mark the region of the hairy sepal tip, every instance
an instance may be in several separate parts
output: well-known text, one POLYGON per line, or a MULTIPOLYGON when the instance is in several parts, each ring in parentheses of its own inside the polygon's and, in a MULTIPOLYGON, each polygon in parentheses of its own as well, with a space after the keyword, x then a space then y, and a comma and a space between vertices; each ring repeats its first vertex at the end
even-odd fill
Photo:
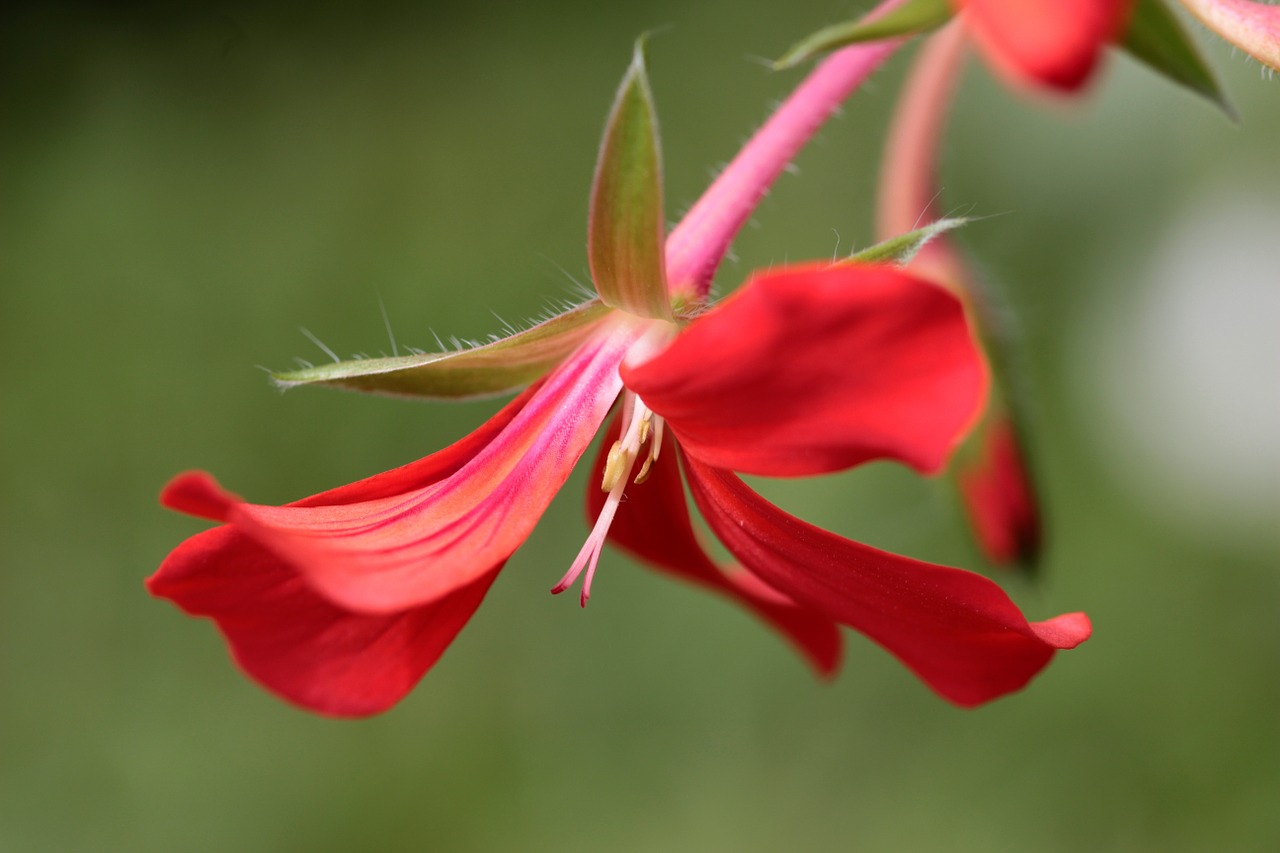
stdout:
POLYGON ((636 42, 632 61, 619 87, 603 134, 592 187, 588 227, 588 261, 596 289, 603 303, 643 317, 673 320, 665 268, 661 153, 656 112, 646 72, 643 37, 636 42))

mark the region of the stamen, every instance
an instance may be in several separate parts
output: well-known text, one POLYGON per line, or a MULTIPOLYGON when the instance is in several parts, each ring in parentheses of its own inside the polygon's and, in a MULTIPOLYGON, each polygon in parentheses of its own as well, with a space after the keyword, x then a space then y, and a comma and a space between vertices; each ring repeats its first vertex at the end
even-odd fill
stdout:
POLYGON ((664 419, 655 416, 645 424, 652 423, 653 428, 653 437, 649 447, 649 452, 633 482, 637 484, 643 484, 648 478, 650 469, 653 463, 659 458, 663 437, 664 419))
POLYGON ((637 474, 633 481, 637 485, 645 482, 648 478, 650 470, 654 457, 651 451, 643 462, 640 470, 637 474))
POLYGON ((580 596, 580 606, 585 607, 590 597, 590 587, 602 549, 623 493, 634 457, 630 457, 625 470, 606 499, 605 504, 591 532, 567 573, 551 590, 552 594, 558 594, 564 591, 574 583, 585 567, 587 571, 580 596))
POLYGON ((603 491, 612 492, 618 482, 624 479, 633 457, 626 453, 621 441, 615 441, 611 447, 608 453, 601 487, 603 491))
MULTIPOLYGON (((637 399, 636 395, 627 392, 623 397, 623 401, 621 415, 621 422, 625 425, 630 424, 633 418, 634 406, 637 399)), ((626 429, 624 426, 623 432, 625 435, 626 429)))
MULTIPOLYGON (((625 429, 621 438, 613 443, 607 455, 601 486, 608 496, 591 532, 567 573, 550 591, 556 595, 570 587, 585 570, 580 602, 584 608, 590 596, 590 588, 604 543, 641 448, 652 432, 660 441, 662 424, 661 418, 654 424, 654 415, 637 396, 628 392, 623 405, 625 429)), ((640 483, 645 479, 656 454, 652 445, 635 482, 640 483)))
POLYGON ((649 433, 653 414, 638 397, 628 391, 624 404, 624 414, 628 417, 622 438, 612 445, 608 454, 601 485, 603 491, 611 493, 616 483, 627 478, 640 449, 649 433))

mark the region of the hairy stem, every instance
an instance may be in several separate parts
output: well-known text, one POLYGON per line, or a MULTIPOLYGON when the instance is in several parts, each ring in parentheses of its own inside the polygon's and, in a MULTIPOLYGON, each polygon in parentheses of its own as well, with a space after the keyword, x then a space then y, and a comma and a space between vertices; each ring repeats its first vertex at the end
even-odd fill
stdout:
MULTIPOLYGON (((898 40, 850 46, 840 50, 819 64, 752 137, 670 234, 665 245, 668 280, 673 293, 692 290, 700 297, 705 296, 716 270, 732 240, 783 169, 848 96, 860 86, 905 40, 898 40)), ((884 0, 870 15, 880 15, 898 5, 901 0, 884 0)))

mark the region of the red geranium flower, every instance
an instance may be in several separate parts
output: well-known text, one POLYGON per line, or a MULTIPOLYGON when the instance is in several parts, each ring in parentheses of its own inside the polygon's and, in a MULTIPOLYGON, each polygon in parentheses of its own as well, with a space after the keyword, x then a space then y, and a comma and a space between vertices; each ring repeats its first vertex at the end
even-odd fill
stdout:
POLYGON ((341 363, 279 377, 286 384, 312 383, 416 396, 455 397, 532 385, 473 434, 419 462, 282 507, 252 505, 224 491, 205 473, 182 474, 161 495, 166 506, 224 523, 179 545, 148 583, 152 592, 218 624, 241 667, 270 690, 310 709, 343 717, 376 713, 396 703, 433 664, 473 613, 506 560, 522 544, 621 395, 616 438, 602 454, 590 499, 596 524, 557 592, 582 578, 585 604, 601 547, 609 539, 663 568, 739 600, 791 639, 822 674, 836 669, 841 648, 836 623, 851 625, 891 651, 940 694, 961 705, 975 705, 1021 687, 1060 649, 1075 646, 1090 633, 1083 613, 1030 624, 996 584, 978 575, 887 554, 806 525, 765 502, 732 473, 792 476, 836 471, 870 459, 896 459, 927 473, 939 469, 982 405, 987 378, 958 301, 942 289, 892 268, 867 266, 803 267, 760 274, 724 302, 706 310, 699 288, 668 287, 664 267, 658 141, 639 53, 606 128, 593 194, 589 249, 598 298, 505 340, 462 352, 341 363), (676 465, 678 454, 703 517, 742 565, 724 571, 705 555, 692 531, 676 465))

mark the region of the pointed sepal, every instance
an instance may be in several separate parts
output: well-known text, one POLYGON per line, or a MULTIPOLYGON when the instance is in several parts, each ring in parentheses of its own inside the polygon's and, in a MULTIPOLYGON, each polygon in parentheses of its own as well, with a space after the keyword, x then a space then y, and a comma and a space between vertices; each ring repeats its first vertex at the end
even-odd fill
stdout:
POLYGON ((606 304, 646 317, 673 319, 665 276, 661 159, 656 114, 645 67, 643 38, 635 46, 633 60, 619 88, 602 141, 592 189, 588 231, 588 252, 592 277, 599 295, 606 304))
POLYGON ((853 44, 884 40, 926 32, 940 26, 953 16, 954 10, 948 0, 906 0, 908 1, 883 15, 831 25, 816 32, 792 46, 785 54, 773 63, 774 70, 790 68, 824 53, 853 44))
POLYGON ((891 238, 851 254, 841 264, 865 264, 884 263, 902 266, 911 262, 925 245, 938 236, 967 224, 974 220, 964 217, 952 217, 937 220, 925 226, 891 238))
POLYGON ((608 307, 594 299, 524 330, 490 343, 454 351, 382 358, 348 360, 294 371, 271 373, 276 384, 285 389, 301 385, 318 385, 393 396, 453 400, 494 396, 518 390, 547 374, 583 343, 610 312, 608 307))
POLYGON ((1138 0, 1134 8, 1120 45, 1132 56, 1169 80, 1207 98, 1222 109, 1232 121, 1236 119, 1236 111, 1188 33, 1163 0, 1138 0))

